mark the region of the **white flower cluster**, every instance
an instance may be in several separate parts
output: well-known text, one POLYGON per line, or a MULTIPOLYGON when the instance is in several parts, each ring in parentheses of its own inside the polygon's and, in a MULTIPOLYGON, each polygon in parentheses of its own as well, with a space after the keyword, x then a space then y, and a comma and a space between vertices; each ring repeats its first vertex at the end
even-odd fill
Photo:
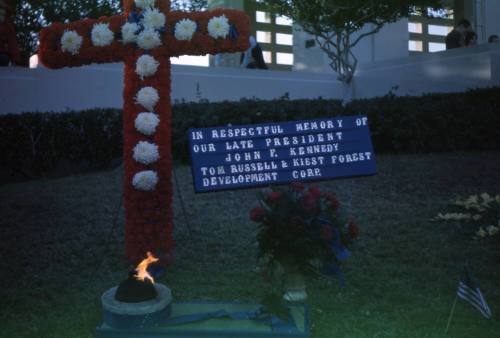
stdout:
POLYGON ((183 19, 178 22, 177 22, 175 26, 174 35, 177 40, 181 40, 188 41, 192 39, 194 33, 195 33, 197 26, 195 22, 191 20, 187 19, 183 19))
POLYGON ((136 161, 145 165, 151 164, 157 161, 160 157, 158 149, 158 146, 152 143, 145 141, 141 141, 133 148, 133 157, 136 161))
POLYGON ((159 100, 159 96, 157 91, 155 88, 148 86, 149 87, 145 87, 141 88, 137 94, 136 98, 136 102, 141 105, 147 109, 151 111, 153 111, 155 106, 158 102, 159 100))
POLYGON ((166 21, 165 15, 156 8, 147 8, 143 13, 143 17, 142 22, 145 29, 154 29, 152 30, 164 28, 166 21))
POLYGON ((127 22, 121 27, 122 39, 123 43, 135 43, 137 40, 137 32, 138 32, 140 28, 138 24, 136 23, 127 22))
POLYGON ((149 112, 141 112, 143 113, 139 113, 135 120, 135 128, 140 132, 145 135, 150 136, 154 134, 158 125, 160 121, 158 117, 155 113, 149 112))
POLYGON ((133 186, 138 190, 145 191, 151 191, 155 189, 157 184, 159 180, 157 173, 155 171, 147 170, 145 171, 141 171, 135 174, 132 181, 133 186))
POLYGON ((78 52, 83 42, 83 38, 76 32, 71 30, 66 30, 63 34, 61 38, 61 47, 62 51, 66 51, 74 55, 76 55, 78 52))
POLYGON ((161 45, 161 41, 160 34, 156 31, 152 29, 144 29, 137 37, 137 45, 142 49, 149 50, 157 47, 161 45))
POLYGON ((101 47, 106 46, 112 43, 114 39, 114 33, 110 30, 109 25, 110 24, 104 23, 98 23, 93 26, 91 33, 91 39, 94 46, 96 46, 101 47))
MULTIPOLYGON (((142 19, 138 22, 128 22, 122 26, 122 37, 123 43, 136 43, 140 49, 149 50, 156 48, 162 44, 161 37, 159 31, 163 29, 166 23, 166 19, 165 14, 155 7, 155 0, 135 0, 135 5, 142 10, 142 19)), ((150 111, 142 112, 138 114, 135 120, 135 127, 137 131, 147 136, 153 136, 160 122, 158 115, 154 113, 154 109, 160 98, 157 90, 149 85, 140 89, 136 95, 135 102, 150 111)), ((134 147, 132 156, 136 162, 146 165, 152 164, 160 159, 158 146, 147 141, 139 141, 134 147)), ((152 170, 145 170, 135 174, 132 180, 132 184, 137 190, 146 191, 151 191, 155 189, 159 180, 157 172, 152 170)), ((160 64, 152 55, 144 54, 137 59, 135 72, 143 81, 145 77, 152 76, 157 73, 160 64)))
POLYGON ((142 10, 142 19, 138 22, 127 22, 122 27, 122 41, 124 44, 129 43, 137 43, 138 47, 142 49, 149 50, 157 47, 162 44, 160 35, 158 31, 164 27, 166 23, 166 19, 165 14, 160 11, 159 9, 154 7, 156 1, 152 0, 135 0, 136 6, 142 10))
POLYGON ((142 9, 146 9, 154 7, 155 3, 155 0, 135 0, 135 3, 138 8, 142 9))
POLYGON ((476 221, 482 218, 482 216, 480 215, 473 215, 469 213, 445 213, 447 214, 438 213, 434 220, 438 221, 442 220, 447 221, 453 221, 451 220, 457 221, 468 220, 472 220, 476 221))
POLYGON ((479 229, 476 233, 476 239, 483 238, 487 236, 494 236, 500 233, 500 220, 498 220, 498 226, 490 225, 485 228, 481 227, 479 229))
POLYGON ((158 69, 159 63, 155 58, 149 55, 146 54, 139 57, 136 63, 136 72, 141 78, 142 79, 145 77, 154 75, 158 69))
POLYGON ((491 196, 487 193, 483 193, 479 195, 472 195, 467 198, 463 200, 459 199, 453 204, 463 207, 468 210, 475 210, 479 212, 482 212, 493 205, 496 202, 500 207, 500 195, 491 196))
POLYGON ((212 17, 209 21, 207 27, 209 35, 216 39, 219 38, 226 38, 229 33, 230 29, 230 26, 228 20, 225 16, 226 15, 222 15, 217 17, 212 17))

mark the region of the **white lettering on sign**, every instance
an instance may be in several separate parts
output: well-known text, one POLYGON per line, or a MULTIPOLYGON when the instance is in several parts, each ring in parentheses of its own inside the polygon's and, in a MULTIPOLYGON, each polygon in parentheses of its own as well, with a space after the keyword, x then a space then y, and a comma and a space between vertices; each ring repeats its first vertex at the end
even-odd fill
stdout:
POLYGON ((194 131, 196 132, 192 132, 192 139, 195 140, 202 140, 203 138, 203 132, 199 131, 194 131))
POLYGON ((296 180, 302 181, 343 177, 351 175, 370 175, 376 172, 373 149, 371 144, 367 118, 363 116, 345 116, 315 120, 283 122, 278 125, 267 124, 196 129, 190 131, 191 152, 193 159, 193 171, 197 191, 207 191, 290 182, 296 180))
POLYGON ((251 137, 258 136, 273 135, 285 133, 282 127, 278 125, 279 126, 264 126, 235 128, 223 129, 218 129, 220 130, 215 129, 211 131, 212 137, 214 139, 219 139, 240 137, 244 137, 251 136, 251 137))
POLYGON ((289 148, 289 155, 292 156, 308 155, 324 153, 330 153, 338 151, 339 147, 339 143, 336 143, 332 144, 327 144, 308 146, 297 147, 293 147, 289 148))
POLYGON ((230 165, 230 173, 232 174, 239 173, 243 173, 259 171, 269 171, 278 169, 278 165, 273 161, 269 161, 271 162, 257 162, 241 164, 236 164, 230 165))
POLYGON ((225 176, 211 177, 207 178, 203 178, 202 183, 204 187, 211 187, 227 185, 233 185, 253 183, 261 183, 272 182, 277 181, 278 177, 278 172, 269 172, 267 173, 261 173, 245 174, 225 176))
POLYGON ((315 177, 321 177, 321 169, 319 168, 309 168, 311 169, 297 170, 292 171, 292 175, 293 179, 307 179, 315 177))
MULTIPOLYGON (((306 122, 296 123, 295 128, 296 126, 296 131, 322 130, 329 129, 335 129, 336 127, 335 122, 332 120, 327 120, 325 121, 319 121, 306 122)), ((342 120, 337 120, 337 125, 340 129, 342 126, 342 120)))
POLYGON ((317 156, 319 157, 312 157, 294 158, 292 159, 293 167, 316 166, 325 164, 324 163, 324 159, 326 159, 322 156, 317 156))
POLYGON ((317 143, 332 142, 342 140, 342 132, 331 132, 329 133, 324 133, 304 135, 295 136, 287 137, 289 136, 282 137, 266 138, 265 141, 267 147, 274 146, 272 147, 291 146, 317 143))
POLYGON ((209 144, 203 144, 197 145, 195 144, 192 149, 196 153, 203 152, 201 153, 211 152, 215 152, 216 150, 215 145, 211 143, 209 144))
POLYGON ((370 160, 371 158, 371 152, 358 152, 360 153, 355 153, 340 155, 335 155, 331 156, 331 160, 332 164, 343 163, 350 163, 354 162, 370 160))
POLYGON ((219 166, 215 167, 213 166, 211 167, 201 167, 200 169, 202 173, 203 176, 207 176, 207 174, 212 176, 213 175, 223 175, 225 174, 225 170, 223 166, 219 166))
POLYGON ((260 151, 253 151, 255 152, 235 153, 228 153, 225 159, 226 162, 233 162, 248 161, 259 160, 261 159, 261 155, 260 151))
POLYGON ((367 117, 363 117, 361 118, 357 118, 356 121, 356 125, 359 126, 366 126, 367 124, 367 117))
POLYGON ((238 141, 226 142, 226 150, 233 150, 248 149, 252 149, 253 147, 253 140, 240 140, 238 141))

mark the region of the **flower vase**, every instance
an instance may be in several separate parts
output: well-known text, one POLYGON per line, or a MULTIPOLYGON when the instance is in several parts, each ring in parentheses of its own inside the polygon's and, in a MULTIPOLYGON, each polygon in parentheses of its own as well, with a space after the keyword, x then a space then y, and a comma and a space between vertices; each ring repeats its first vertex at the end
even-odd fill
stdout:
POLYGON ((284 268, 284 292, 283 299, 290 302, 302 302, 307 299, 306 286, 304 276, 298 269, 286 266, 284 268))

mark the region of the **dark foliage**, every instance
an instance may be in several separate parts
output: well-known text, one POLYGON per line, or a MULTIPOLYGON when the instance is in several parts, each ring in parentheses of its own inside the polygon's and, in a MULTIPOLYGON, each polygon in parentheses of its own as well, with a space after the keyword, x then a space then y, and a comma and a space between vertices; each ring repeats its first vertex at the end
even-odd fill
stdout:
MULTIPOLYGON (((174 160, 189 162, 187 130, 191 128, 298 120, 344 115, 367 114, 376 153, 421 153, 455 151, 484 151, 500 149, 500 87, 488 89, 473 90, 463 93, 425 95, 421 97, 398 97, 391 95, 378 98, 355 100, 345 105, 340 101, 323 99, 307 100, 289 100, 286 96, 280 99, 268 101, 253 99, 244 99, 238 102, 220 102, 178 103, 173 106, 173 144, 174 160)), ((0 150, 2 157, 1 170, 20 173, 29 178, 53 172, 64 163, 69 163, 80 170, 96 169, 108 166, 122 154, 122 140, 121 111, 112 109, 95 109, 77 113, 30 113, 0 116, 0 150)))

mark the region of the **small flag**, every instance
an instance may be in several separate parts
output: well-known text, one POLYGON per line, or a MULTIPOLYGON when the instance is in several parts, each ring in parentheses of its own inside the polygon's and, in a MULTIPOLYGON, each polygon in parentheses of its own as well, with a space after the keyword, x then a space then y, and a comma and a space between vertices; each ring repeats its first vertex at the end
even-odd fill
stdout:
POLYGON ((482 294, 478 286, 474 283, 470 274, 467 268, 468 267, 464 267, 464 272, 460 280, 457 292, 457 296, 462 299, 468 302, 480 312, 485 318, 490 319, 491 317, 491 311, 482 294))

